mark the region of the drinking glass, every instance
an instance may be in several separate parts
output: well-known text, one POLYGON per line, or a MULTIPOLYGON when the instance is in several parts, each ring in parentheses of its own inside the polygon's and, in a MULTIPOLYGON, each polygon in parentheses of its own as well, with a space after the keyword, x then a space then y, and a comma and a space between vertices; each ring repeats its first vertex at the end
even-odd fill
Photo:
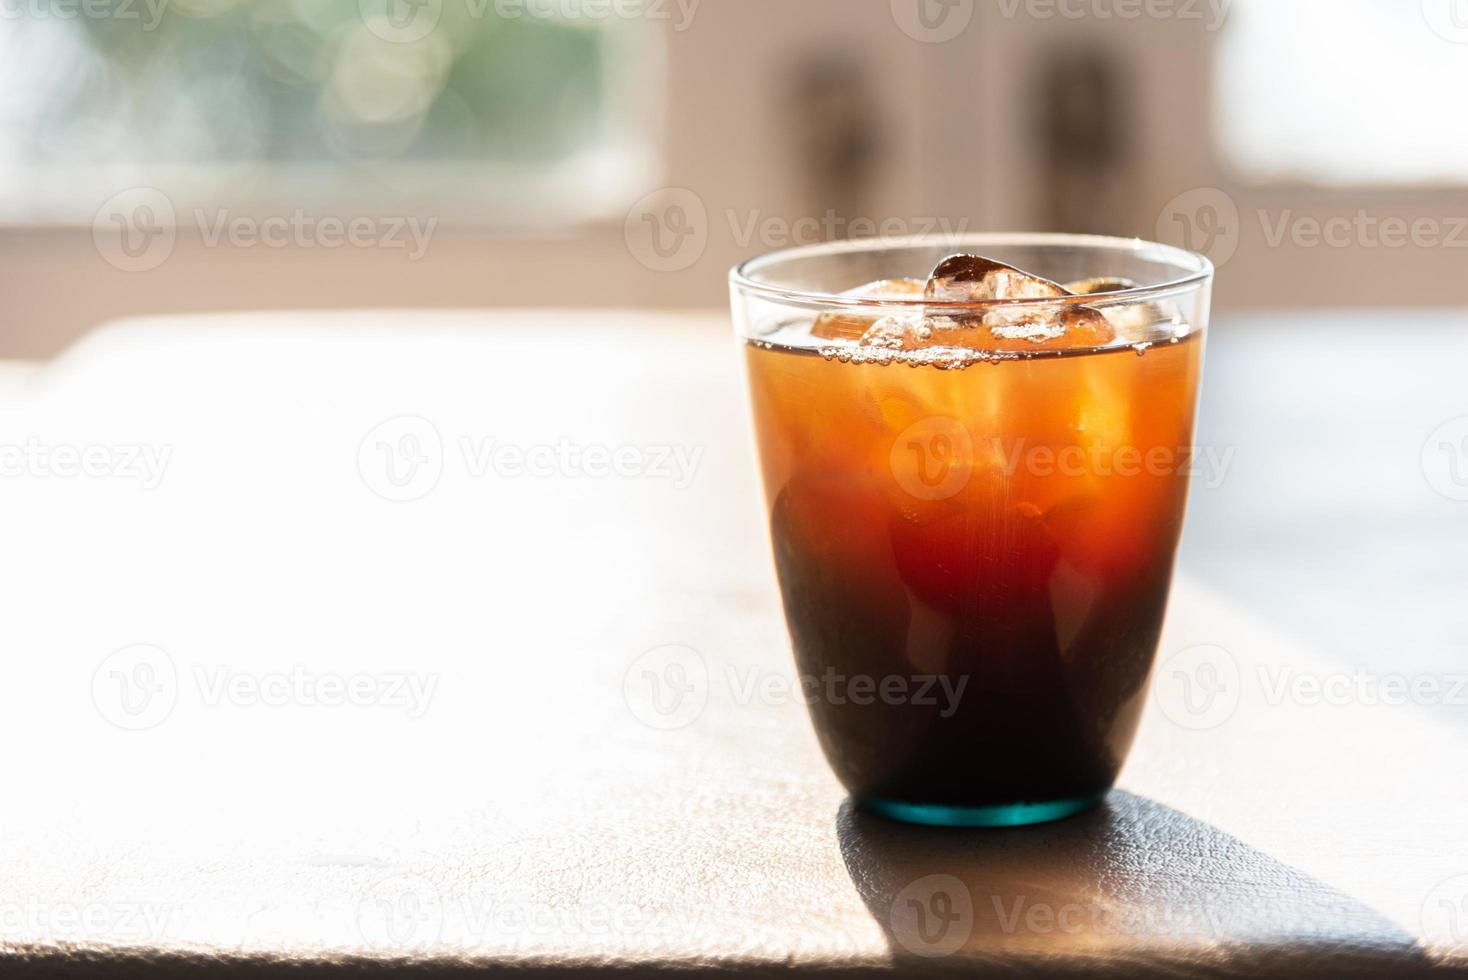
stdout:
POLYGON ((1013 234, 850 241, 782 250, 753 259, 731 272, 732 308, 746 366, 776 570, 799 679, 820 743, 835 773, 862 807, 896 819, 941 825, 1004 826, 1058 819, 1096 804, 1113 785, 1132 741, 1148 688, 1184 514, 1212 276, 1206 257, 1140 240, 1068 235, 1013 234), (953 252, 985 256, 1058 283, 1121 277, 1096 293, 1058 298, 933 301, 911 283, 862 296, 848 291, 872 280, 921 279, 953 252), (1060 325, 1061 334, 1004 328, 1015 323, 1060 325), (1069 330, 1074 323, 1100 324, 1104 332, 1069 330))

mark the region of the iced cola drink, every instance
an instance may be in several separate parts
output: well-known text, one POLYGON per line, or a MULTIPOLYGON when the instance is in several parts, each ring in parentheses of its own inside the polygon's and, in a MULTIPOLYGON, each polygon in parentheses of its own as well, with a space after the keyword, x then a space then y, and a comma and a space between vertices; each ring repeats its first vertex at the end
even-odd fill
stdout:
POLYGON ((861 805, 899 819, 962 825, 1016 825, 1069 815, 1098 801, 1114 783, 1136 729, 1161 628, 1186 501, 1211 269, 1201 256, 1134 241, 1056 236, 847 244, 777 252, 735 270, 733 286, 766 493, 775 565, 796 662, 819 739, 836 774, 861 805))

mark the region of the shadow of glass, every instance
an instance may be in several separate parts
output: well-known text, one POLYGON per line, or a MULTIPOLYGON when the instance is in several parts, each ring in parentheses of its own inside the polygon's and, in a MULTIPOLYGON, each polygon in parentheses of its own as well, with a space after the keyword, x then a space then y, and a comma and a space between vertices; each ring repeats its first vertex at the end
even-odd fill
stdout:
POLYGON ((1411 935, 1372 908, 1254 849, 1214 827, 1154 801, 1115 790, 1097 809, 1056 823, 1005 830, 955 830, 904 825, 859 811, 849 799, 837 813, 837 832, 846 868, 867 908, 886 933, 894 957, 908 972, 925 966, 937 972, 983 965, 1000 969, 1063 971, 1096 976, 1398 976, 1431 969, 1433 964, 1411 935))

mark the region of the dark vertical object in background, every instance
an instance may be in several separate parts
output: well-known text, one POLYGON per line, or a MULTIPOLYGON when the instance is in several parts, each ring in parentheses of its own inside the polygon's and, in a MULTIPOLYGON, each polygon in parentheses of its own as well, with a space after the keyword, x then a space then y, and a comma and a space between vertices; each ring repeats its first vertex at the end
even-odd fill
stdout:
POLYGON ((824 222, 829 214, 839 219, 828 226, 835 237, 848 237, 850 220, 860 217, 876 220, 879 216, 871 214, 869 193, 881 149, 881 129, 868 74, 858 60, 846 56, 829 56, 800 58, 789 84, 787 124, 799 175, 801 216, 813 216, 824 222))
POLYGON ((1052 51, 1040 71, 1035 102, 1038 142, 1043 163, 1042 214, 1048 230, 1125 235, 1142 233, 1136 220, 1138 193, 1135 176, 1127 166, 1131 145, 1129 100, 1118 60, 1099 51, 1065 48, 1052 51))

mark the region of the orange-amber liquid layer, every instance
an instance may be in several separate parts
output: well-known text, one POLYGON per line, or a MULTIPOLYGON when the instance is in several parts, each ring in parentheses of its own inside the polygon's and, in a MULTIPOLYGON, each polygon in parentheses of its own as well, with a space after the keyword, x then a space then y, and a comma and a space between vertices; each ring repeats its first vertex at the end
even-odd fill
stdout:
POLYGON ((905 693, 863 703, 811 689, 813 722, 834 770, 852 793, 908 802, 971 806, 1060 799, 1102 792, 1111 786, 1135 732, 1161 627, 1185 505, 1203 341, 1197 333, 1138 353, 1133 349, 1030 357, 946 371, 928 367, 844 363, 807 351, 747 342, 746 355, 777 569, 798 668, 802 675, 904 679, 905 693), (917 688, 930 676, 965 682, 957 703, 918 704, 917 688))

